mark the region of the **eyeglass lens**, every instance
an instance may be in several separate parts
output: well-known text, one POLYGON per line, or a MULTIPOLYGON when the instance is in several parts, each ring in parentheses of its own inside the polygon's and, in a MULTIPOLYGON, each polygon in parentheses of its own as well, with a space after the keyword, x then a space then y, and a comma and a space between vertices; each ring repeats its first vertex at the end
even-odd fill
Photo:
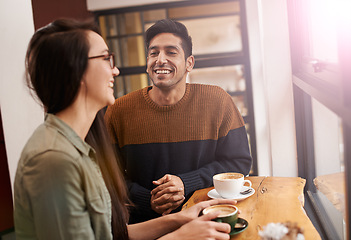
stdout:
POLYGON ((112 54, 110 54, 110 65, 112 69, 115 67, 114 55, 112 54))

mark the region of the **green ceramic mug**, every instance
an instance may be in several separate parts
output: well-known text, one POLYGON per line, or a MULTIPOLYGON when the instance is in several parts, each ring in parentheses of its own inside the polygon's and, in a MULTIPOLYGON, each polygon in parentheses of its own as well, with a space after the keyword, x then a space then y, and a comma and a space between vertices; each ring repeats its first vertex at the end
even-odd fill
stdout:
POLYGON ((225 204, 221 205, 215 205, 208 207, 203 210, 203 214, 207 214, 213 212, 220 212, 219 216, 213 220, 217 222, 222 222, 230 224, 231 228, 231 231, 233 231, 238 220, 238 209, 236 206, 228 204, 225 204))

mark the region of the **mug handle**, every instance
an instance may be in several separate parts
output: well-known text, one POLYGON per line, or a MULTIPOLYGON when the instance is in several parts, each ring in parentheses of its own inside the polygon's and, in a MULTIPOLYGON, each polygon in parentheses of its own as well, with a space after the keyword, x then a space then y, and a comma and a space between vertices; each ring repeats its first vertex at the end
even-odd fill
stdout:
POLYGON ((244 180, 243 185, 244 187, 245 183, 248 183, 249 184, 249 188, 253 187, 252 186, 252 184, 250 180, 244 180))

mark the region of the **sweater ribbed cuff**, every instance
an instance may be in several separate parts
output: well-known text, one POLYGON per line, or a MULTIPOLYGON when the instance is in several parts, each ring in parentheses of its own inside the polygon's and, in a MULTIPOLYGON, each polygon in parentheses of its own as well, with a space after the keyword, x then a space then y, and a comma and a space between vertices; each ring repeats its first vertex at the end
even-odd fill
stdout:
POLYGON ((182 179, 184 186, 184 192, 186 197, 188 194, 192 194, 195 191, 201 188, 202 188, 202 182, 201 182, 199 174, 196 172, 188 172, 190 173, 179 174, 178 176, 182 179))
POLYGON ((138 191, 134 191, 135 189, 132 190, 131 195, 132 195, 131 198, 132 200, 137 206, 145 208, 150 208, 151 204, 150 205, 151 195, 149 190, 139 186, 137 190, 138 191))

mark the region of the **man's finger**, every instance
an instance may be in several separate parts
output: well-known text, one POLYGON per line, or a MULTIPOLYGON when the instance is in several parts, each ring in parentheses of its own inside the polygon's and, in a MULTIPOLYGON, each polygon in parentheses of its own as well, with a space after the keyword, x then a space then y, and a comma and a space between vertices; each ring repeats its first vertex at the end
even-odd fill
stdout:
POLYGON ((153 191, 150 193, 156 197, 154 198, 158 198, 165 194, 179 194, 184 195, 184 193, 183 188, 180 188, 172 186, 173 187, 168 187, 163 189, 159 191, 153 191))
POLYGON ((153 184, 156 185, 160 185, 165 183, 171 180, 171 176, 168 174, 165 175, 161 178, 155 181, 153 181, 153 184))
POLYGON ((161 191, 166 188, 171 186, 173 185, 169 182, 165 183, 164 183, 158 186, 151 191, 151 194, 154 194, 160 191, 161 191))
POLYGON ((162 191, 164 189, 170 187, 178 187, 179 189, 179 191, 183 191, 184 187, 184 185, 182 181, 179 177, 170 175, 168 173, 167 178, 169 181, 163 183, 158 186, 151 191, 151 194, 156 194, 156 192, 162 191))
POLYGON ((155 194, 155 193, 163 190, 170 187, 178 187, 179 191, 182 191, 183 189, 183 185, 177 185, 172 182, 173 181, 168 181, 170 182, 167 182, 158 186, 151 191, 151 194, 155 194))
POLYGON ((180 200, 184 200, 185 199, 184 195, 178 194, 165 194, 158 198, 156 198, 151 202, 156 205, 163 205, 163 204, 176 202, 180 200))

